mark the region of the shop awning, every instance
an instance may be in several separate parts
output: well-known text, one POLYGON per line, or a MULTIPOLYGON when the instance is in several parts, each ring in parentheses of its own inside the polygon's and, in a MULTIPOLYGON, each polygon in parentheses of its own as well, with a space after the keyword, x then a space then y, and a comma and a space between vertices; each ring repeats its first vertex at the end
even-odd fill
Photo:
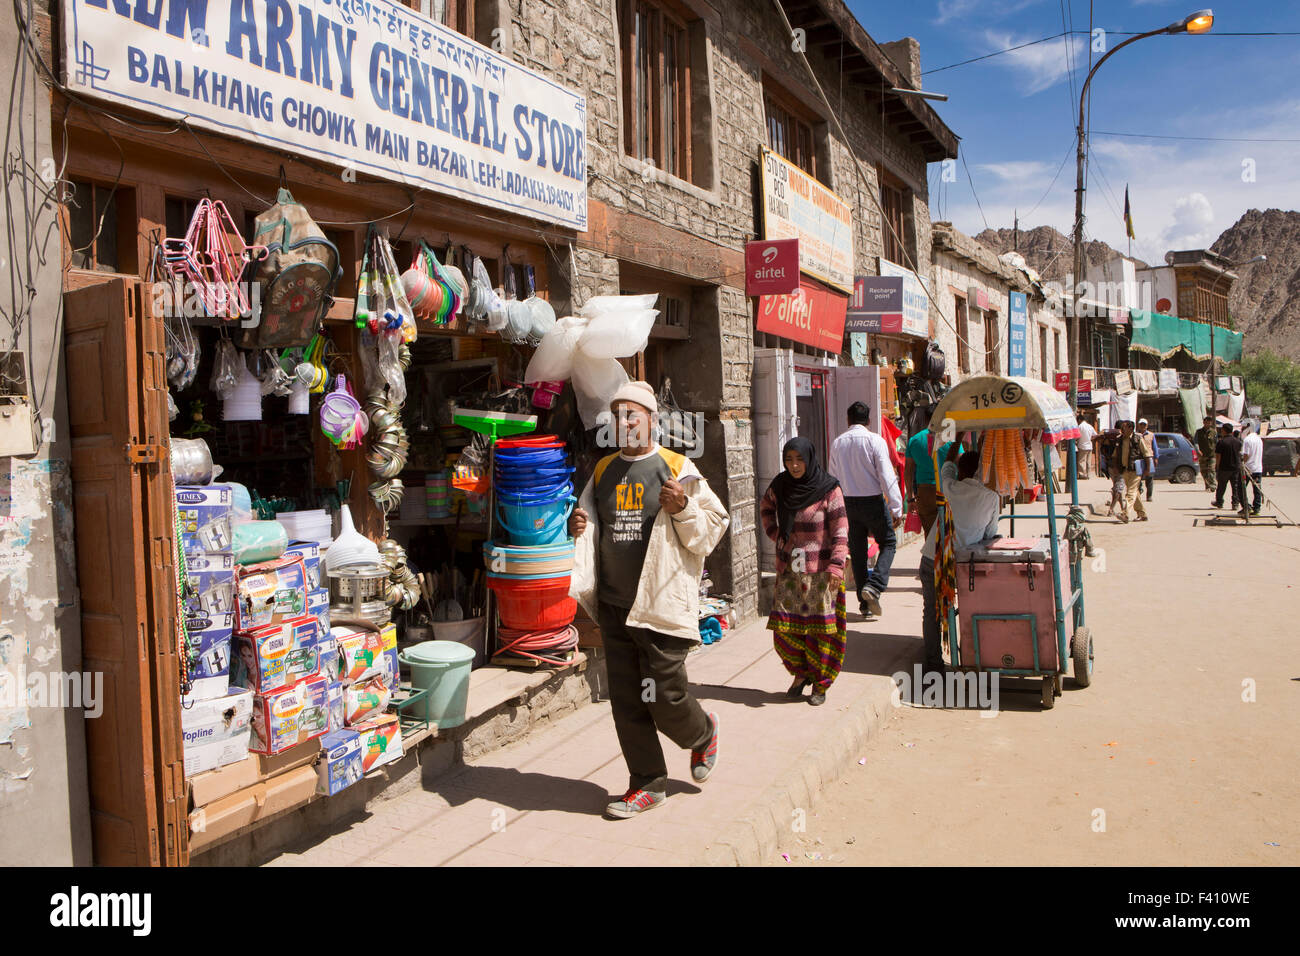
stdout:
MULTIPOLYGON (((1205 323, 1190 321, 1166 314, 1130 309, 1132 342, 1128 348, 1166 359, 1180 351, 1184 351, 1198 361, 1208 361, 1210 357, 1210 326, 1205 323)), ((1216 327, 1214 335, 1214 350, 1216 355, 1227 363, 1240 360, 1242 352, 1242 333, 1216 327)))
POLYGON ((1077 421, 1064 393, 1041 381, 1022 377, 976 376, 957 383, 944 395, 932 415, 932 423, 952 419, 958 431, 978 431, 1009 428, 1041 430, 1041 441, 1047 445, 1079 437, 1077 421))

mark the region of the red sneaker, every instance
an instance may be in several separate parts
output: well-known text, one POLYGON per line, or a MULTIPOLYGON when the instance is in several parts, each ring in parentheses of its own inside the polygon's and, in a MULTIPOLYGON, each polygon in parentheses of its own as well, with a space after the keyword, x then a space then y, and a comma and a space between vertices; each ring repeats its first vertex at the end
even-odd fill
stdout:
POLYGON ((608 804, 605 811, 608 816, 620 819, 629 818, 664 803, 666 799, 666 793, 649 791, 639 788, 632 788, 627 791, 621 799, 608 804))
POLYGON ((693 779, 699 783, 704 782, 710 775, 717 761, 717 756, 719 733, 719 722, 716 713, 709 713, 709 718, 712 725, 712 734, 704 749, 691 751, 691 769, 693 779))

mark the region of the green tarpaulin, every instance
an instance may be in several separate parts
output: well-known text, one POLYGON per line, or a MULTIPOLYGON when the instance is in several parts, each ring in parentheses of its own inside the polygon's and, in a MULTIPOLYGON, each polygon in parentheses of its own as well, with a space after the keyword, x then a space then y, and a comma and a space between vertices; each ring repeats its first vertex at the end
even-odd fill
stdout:
MULTIPOLYGON (((1166 360, 1182 349, 1198 361, 1208 361, 1210 357, 1210 327, 1207 323, 1194 322, 1169 315, 1133 309, 1130 313, 1132 339, 1129 349, 1148 353, 1166 360)), ((1242 333, 1216 327, 1214 333, 1214 350, 1216 355, 1227 363, 1240 360, 1242 352, 1242 333)))

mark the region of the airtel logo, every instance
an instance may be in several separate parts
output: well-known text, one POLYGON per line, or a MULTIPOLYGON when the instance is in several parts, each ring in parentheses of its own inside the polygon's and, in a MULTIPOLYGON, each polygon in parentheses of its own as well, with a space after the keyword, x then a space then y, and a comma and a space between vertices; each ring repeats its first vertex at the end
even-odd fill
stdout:
POLYGON ((778 254, 778 249, 774 246, 769 246, 762 252, 764 263, 770 264, 775 259, 778 254))

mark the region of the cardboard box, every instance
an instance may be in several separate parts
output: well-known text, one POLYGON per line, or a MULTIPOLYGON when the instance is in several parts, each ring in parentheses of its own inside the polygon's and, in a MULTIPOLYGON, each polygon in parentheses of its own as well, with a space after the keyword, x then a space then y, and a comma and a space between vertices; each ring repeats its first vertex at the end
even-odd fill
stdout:
POLYGON ((235 565, 233 555, 228 553, 203 552, 194 554, 187 554, 185 562, 191 590, 184 599, 186 617, 201 617, 234 612, 235 591, 235 565))
POLYGON ((206 486, 178 486, 175 490, 176 511, 182 534, 182 547, 186 553, 230 553, 232 543, 231 516, 234 491, 229 484, 214 484, 206 486))
POLYGON ((322 574, 320 568, 320 546, 318 541, 294 541, 289 543, 282 557, 299 557, 303 559, 306 576, 306 587, 309 592, 322 589, 322 574))
POLYGON ((275 755, 261 754, 251 754, 256 757, 259 779, 264 781, 302 766, 314 764, 320 751, 320 738, 316 737, 275 755))
POLYGON ((257 694, 254 699, 253 710, 251 751, 264 754, 277 754, 306 741, 324 735, 328 729, 328 682, 317 675, 292 686, 257 694))
POLYGON ((195 851, 245 827, 306 803, 314 797, 317 777, 313 767, 302 767, 264 782, 254 784, 204 806, 200 806, 189 814, 190 837, 189 850, 195 851))
POLYGON ((245 759, 232 762, 219 768, 198 773, 188 778, 189 798, 189 808, 201 807, 205 805, 258 782, 258 763, 255 757, 246 753, 245 759))
POLYGON ((328 726, 330 732, 336 732, 343 729, 346 725, 345 714, 345 702, 344 685, 338 681, 331 681, 328 690, 328 705, 329 709, 328 726))
POLYGON ((305 565, 300 557, 283 557, 274 561, 239 568, 236 573, 237 591, 235 629, 243 634, 262 627, 274 625, 307 614, 307 594, 305 565))
POLYGON ((213 740, 207 743, 183 749, 184 772, 187 777, 216 769, 226 765, 245 760, 248 756, 251 737, 251 725, 245 725, 242 729, 233 735, 213 740))
POLYGON ((223 697, 195 702, 190 706, 182 708, 181 725, 184 747, 188 749, 237 736, 246 730, 251 724, 253 693, 243 688, 232 691, 223 697))
MULTIPOLYGON (((307 601, 307 615, 316 618, 318 625, 318 635, 322 648, 322 662, 326 659, 326 644, 333 645, 331 630, 329 595, 328 589, 316 589, 308 592, 307 601)), ((338 679, 337 671, 330 675, 332 679, 338 679)))
POLYGON ((397 640, 398 634, 397 625, 394 621, 383 626, 381 633, 381 639, 384 652, 388 659, 388 682, 390 689, 396 689, 400 681, 400 663, 398 657, 399 650, 397 640))
POLYGON ((238 686, 250 688, 260 693, 293 685, 319 673, 319 650, 317 642, 317 626, 315 618, 304 616, 235 636, 235 657, 231 681, 238 686))
POLYGON ((358 630, 349 626, 335 626, 331 631, 339 649, 339 679, 345 682, 359 682, 374 676, 383 676, 390 687, 396 686, 397 674, 396 628, 386 629, 379 633, 369 630, 358 630))
POLYGON ((383 714, 373 716, 351 728, 360 735, 362 750, 362 768, 364 773, 401 758, 403 754, 403 748, 399 721, 397 715, 383 714))
POLYGON ((316 766, 317 774, 316 792, 321 795, 333 795, 352 785, 363 777, 362 747, 360 735, 355 730, 345 729, 327 735, 321 739, 321 756, 316 766))
POLYGON ((375 714, 385 711, 391 699, 392 694, 385 676, 377 674, 365 680, 343 685, 345 720, 347 726, 354 726, 375 714))

